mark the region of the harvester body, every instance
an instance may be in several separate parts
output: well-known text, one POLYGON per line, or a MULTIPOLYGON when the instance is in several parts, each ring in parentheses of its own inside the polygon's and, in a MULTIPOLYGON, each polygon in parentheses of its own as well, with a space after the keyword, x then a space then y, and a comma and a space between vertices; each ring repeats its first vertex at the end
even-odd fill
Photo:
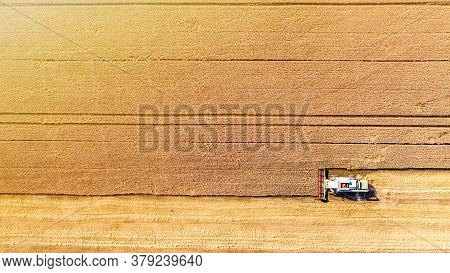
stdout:
POLYGON ((358 179, 355 177, 349 176, 351 177, 332 177, 329 179, 325 179, 325 184, 327 189, 331 190, 335 193, 346 192, 348 193, 353 192, 369 192, 368 181, 365 179, 358 179))
POLYGON ((327 202, 328 200, 328 193, 331 193, 335 195, 344 194, 351 194, 355 193, 357 195, 360 193, 366 193, 370 192, 368 179, 360 179, 353 176, 344 177, 342 176, 334 176, 328 177, 328 169, 319 169, 318 178, 318 195, 320 200, 327 202))

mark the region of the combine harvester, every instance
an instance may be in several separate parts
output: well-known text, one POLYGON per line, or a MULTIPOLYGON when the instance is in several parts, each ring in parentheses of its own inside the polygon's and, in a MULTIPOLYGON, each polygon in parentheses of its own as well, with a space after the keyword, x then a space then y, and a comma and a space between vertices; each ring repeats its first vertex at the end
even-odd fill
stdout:
POLYGON ((328 177, 328 169, 318 169, 318 196, 320 200, 324 202, 328 202, 328 195, 331 191, 332 194, 337 196, 345 194, 352 194, 357 195, 360 193, 369 193, 369 185, 368 180, 364 179, 359 179, 354 176, 343 177, 335 176, 328 177))

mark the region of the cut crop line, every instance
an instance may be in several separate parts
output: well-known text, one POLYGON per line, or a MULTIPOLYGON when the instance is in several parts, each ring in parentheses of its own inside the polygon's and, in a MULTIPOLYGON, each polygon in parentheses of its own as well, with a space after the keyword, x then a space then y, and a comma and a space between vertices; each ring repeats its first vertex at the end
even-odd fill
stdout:
MULTIPOLYGON (((276 194, 254 195, 246 194, 248 195, 236 194, 198 194, 194 195, 182 194, 172 195, 170 194, 158 193, 157 196, 168 197, 188 197, 192 199, 197 198, 199 199, 207 197, 231 197, 229 198, 238 197, 243 197, 259 199, 268 198, 284 198, 288 197, 297 198, 307 198, 316 197, 315 195, 303 194, 294 194, 289 196, 276 194)), ((148 196, 148 193, 138 192, 133 192, 113 194, 91 194, 87 195, 83 194, 77 194, 55 193, 37 192, 39 193, 0 193, 0 196, 9 196, 13 195, 18 196, 25 196, 30 195, 39 196, 43 195, 56 196, 60 196, 77 197, 82 196, 91 198, 100 197, 109 197, 132 196, 148 196)), ((223 184, 230 185, 245 185, 249 183, 232 183, 228 182, 223 184)), ((290 183, 276 182, 278 183, 273 186, 293 185, 290 183)), ((202 183, 196 182, 190 182, 190 183, 198 185, 202 183)), ((423 251, 422 249, 418 249, 417 252, 423 251)), ((187 184, 185 183, 179 183, 182 184, 187 184)), ((8 205, 11 206, 11 204, 8 205)))

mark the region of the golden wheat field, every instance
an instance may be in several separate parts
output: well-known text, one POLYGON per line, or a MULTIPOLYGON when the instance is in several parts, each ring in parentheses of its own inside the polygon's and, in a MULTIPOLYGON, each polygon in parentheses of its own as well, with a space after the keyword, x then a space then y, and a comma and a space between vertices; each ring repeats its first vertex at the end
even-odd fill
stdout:
POLYGON ((144 252, 448 252, 450 248, 450 92, 449 69, 450 13, 449 0, 405 0, 288 0, 135 0, 1 0, 0 9, 0 252, 144 252), (376 190, 377 201, 356 201, 333 196, 327 204, 317 200, 317 171, 324 168, 366 177, 376 190))

